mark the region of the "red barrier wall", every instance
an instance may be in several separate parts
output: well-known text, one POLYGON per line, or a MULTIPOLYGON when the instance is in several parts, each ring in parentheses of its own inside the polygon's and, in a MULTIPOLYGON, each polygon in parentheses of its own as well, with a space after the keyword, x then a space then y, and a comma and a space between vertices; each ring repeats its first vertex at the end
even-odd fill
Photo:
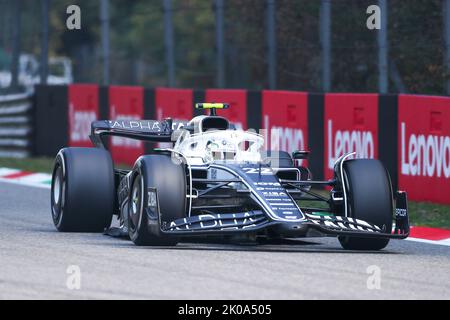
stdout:
POLYGON ((398 158, 399 188, 407 191, 409 199, 420 201, 431 201, 441 203, 450 204, 450 97, 416 96, 400 95, 398 103, 398 158))
MULTIPOLYGON (((265 90, 262 94, 262 128, 267 130, 264 132, 267 150, 280 150, 290 152, 297 150, 308 150, 308 97, 307 93, 300 92, 278 91, 271 91, 265 90)), ((307 165, 304 161, 303 165, 307 165)))
MULTIPOLYGON (((144 89, 141 87, 131 87, 111 86, 109 89, 109 116, 110 120, 114 120, 118 119, 122 120, 143 119, 144 115, 144 89)), ((110 148, 113 159, 116 163, 121 163, 131 165, 133 165, 137 158, 144 153, 144 146, 142 141, 135 140, 121 137, 111 137, 110 144, 110 148)))
POLYGON ((91 125, 91 122, 96 121, 99 117, 99 93, 98 86, 93 84, 74 84, 68 86, 68 144, 72 147, 91 147, 92 144, 89 138, 91 125))
MULTIPOLYGON (((408 193, 410 199, 418 201, 430 201, 450 205, 450 97, 406 95, 348 94, 307 94, 302 92, 229 90, 215 89, 194 91, 185 89, 157 88, 154 95, 151 88, 146 96, 142 87, 123 87, 113 86, 108 88, 109 106, 102 104, 105 100, 103 89, 91 84, 76 84, 67 86, 36 86, 35 143, 35 155, 53 155, 63 146, 87 147, 92 145, 88 137, 91 122, 103 116, 108 106, 110 119, 142 119, 145 115, 160 119, 167 117, 184 120, 194 117, 193 100, 208 102, 227 102, 232 105, 231 109, 217 112, 247 130, 249 121, 253 125, 271 129, 282 128, 281 137, 267 148, 275 149, 278 143, 279 148, 288 151, 296 149, 308 149, 308 145, 315 147, 311 151, 315 161, 309 161, 315 173, 324 172, 324 178, 331 178, 334 161, 344 153, 356 151, 360 157, 381 158, 390 171, 394 184, 408 193), (144 110, 144 95, 148 100, 148 110, 144 110), (49 133, 49 123, 53 124, 49 133)), ((115 161, 130 164, 145 151, 143 142, 120 138, 110 140, 110 149, 115 161)))
POLYGON ((229 103, 231 107, 227 110, 218 110, 218 115, 225 117, 238 128, 247 129, 247 90, 236 90, 214 89, 207 89, 205 95, 205 102, 229 103))
POLYGON ((378 94, 325 94, 324 119, 324 137, 325 141, 324 146, 324 175, 326 179, 332 178, 334 161, 344 154, 350 152, 357 152, 356 157, 363 158, 377 158, 378 154, 378 94))
POLYGON ((170 117, 175 120, 191 120, 193 116, 193 90, 189 89, 178 89, 160 88, 155 89, 156 115, 156 120, 162 120, 165 118, 170 117))

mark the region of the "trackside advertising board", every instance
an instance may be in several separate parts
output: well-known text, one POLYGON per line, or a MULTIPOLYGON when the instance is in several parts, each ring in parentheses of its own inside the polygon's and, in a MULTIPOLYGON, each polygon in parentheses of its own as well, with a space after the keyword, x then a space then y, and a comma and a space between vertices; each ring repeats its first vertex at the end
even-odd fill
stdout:
MULTIPOLYGON (((143 119, 144 115, 144 88, 140 87, 111 86, 109 89, 109 120, 130 120, 143 119)), ((121 137, 111 137, 110 144, 110 149, 114 162, 132 165, 138 157, 144 153, 144 145, 142 141, 121 137)))
POLYGON ((230 108, 226 110, 218 110, 218 115, 226 118, 239 129, 247 129, 247 90, 221 89, 207 89, 205 95, 205 102, 227 103, 230 104, 230 108))
POLYGON ((398 108, 398 156, 399 188, 407 191, 409 199, 420 201, 429 201, 450 204, 450 97, 399 95, 398 108))
POLYGON ((324 145, 325 149, 324 156, 324 175, 326 179, 332 179, 334 163, 338 158, 346 153, 356 152, 356 158, 377 158, 378 154, 378 94, 325 94, 324 119, 324 137, 325 141, 324 145))
POLYGON ((188 121, 192 119, 193 115, 193 91, 190 89, 180 89, 160 88, 155 89, 156 120, 162 120, 169 117, 175 120, 183 120, 188 121))
MULTIPOLYGON (((178 121, 190 121, 193 117, 193 90, 189 89, 179 89, 161 88, 157 88, 155 91, 156 120, 162 120, 166 118, 171 118, 178 121)), ((163 148, 169 148, 174 145, 171 143, 157 143, 156 147, 163 148)), ((178 129, 174 127, 173 129, 178 129)))
MULTIPOLYGON (((308 97, 307 93, 300 92, 280 91, 273 91, 265 90, 262 94, 262 128, 266 129, 265 136, 267 150, 277 150, 286 151, 290 153, 297 150, 308 150, 308 97)), ((303 165, 307 164, 303 161, 303 165)))
POLYGON ((89 138, 91 125, 91 122, 96 121, 99 117, 99 89, 97 85, 89 84, 74 84, 68 86, 68 119, 69 137, 68 142, 70 147, 92 147, 92 144, 89 138))

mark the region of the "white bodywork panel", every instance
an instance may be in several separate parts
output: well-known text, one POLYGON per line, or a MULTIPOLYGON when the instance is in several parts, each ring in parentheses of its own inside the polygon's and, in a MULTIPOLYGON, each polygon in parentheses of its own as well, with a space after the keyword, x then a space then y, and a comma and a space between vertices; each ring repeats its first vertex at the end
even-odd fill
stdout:
POLYGON ((214 130, 210 131, 191 134, 187 131, 184 131, 177 140, 173 150, 177 153, 182 154, 186 159, 189 165, 203 165, 211 163, 215 161, 240 162, 252 162, 256 163, 261 161, 261 149, 264 145, 264 139, 261 135, 251 132, 239 130, 214 130))

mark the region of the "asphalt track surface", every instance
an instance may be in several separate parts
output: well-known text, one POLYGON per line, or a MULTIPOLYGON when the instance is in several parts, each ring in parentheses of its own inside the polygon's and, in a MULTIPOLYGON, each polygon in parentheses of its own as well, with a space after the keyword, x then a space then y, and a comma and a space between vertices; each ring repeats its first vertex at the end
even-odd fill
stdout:
POLYGON ((0 299, 450 299, 450 247, 407 241, 392 241, 386 250, 379 252, 349 252, 341 249, 336 238, 314 238, 277 245, 244 245, 183 243, 171 248, 135 247, 130 241, 108 237, 100 234, 57 233, 52 223, 49 206, 49 190, 0 182, 0 299), (79 266, 81 273, 80 289, 69 289, 66 284, 69 276, 67 270, 70 265, 79 266), (367 285, 369 275, 366 270, 370 266, 378 266, 380 273, 380 289, 369 289, 367 285))

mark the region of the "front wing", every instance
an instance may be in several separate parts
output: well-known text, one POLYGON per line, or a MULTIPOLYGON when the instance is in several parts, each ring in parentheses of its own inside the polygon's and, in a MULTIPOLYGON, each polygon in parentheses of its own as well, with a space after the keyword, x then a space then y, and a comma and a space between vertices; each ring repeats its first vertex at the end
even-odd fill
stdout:
MULTIPOLYGON (((271 220, 263 211, 259 210, 239 213, 225 214, 206 214, 179 219, 169 223, 160 221, 161 232, 165 234, 182 235, 192 236, 193 235, 215 235, 235 233, 245 233, 261 231, 266 229, 285 236, 294 237, 335 236, 349 236, 369 238, 386 238, 403 239, 409 237, 409 225, 406 194, 405 192, 397 192, 397 204, 395 216, 395 227, 393 231, 388 230, 384 227, 375 225, 365 221, 348 217, 334 216, 322 216, 306 214, 306 220, 299 222, 281 222, 271 220)), ((153 211, 150 215, 156 216, 153 211)))

